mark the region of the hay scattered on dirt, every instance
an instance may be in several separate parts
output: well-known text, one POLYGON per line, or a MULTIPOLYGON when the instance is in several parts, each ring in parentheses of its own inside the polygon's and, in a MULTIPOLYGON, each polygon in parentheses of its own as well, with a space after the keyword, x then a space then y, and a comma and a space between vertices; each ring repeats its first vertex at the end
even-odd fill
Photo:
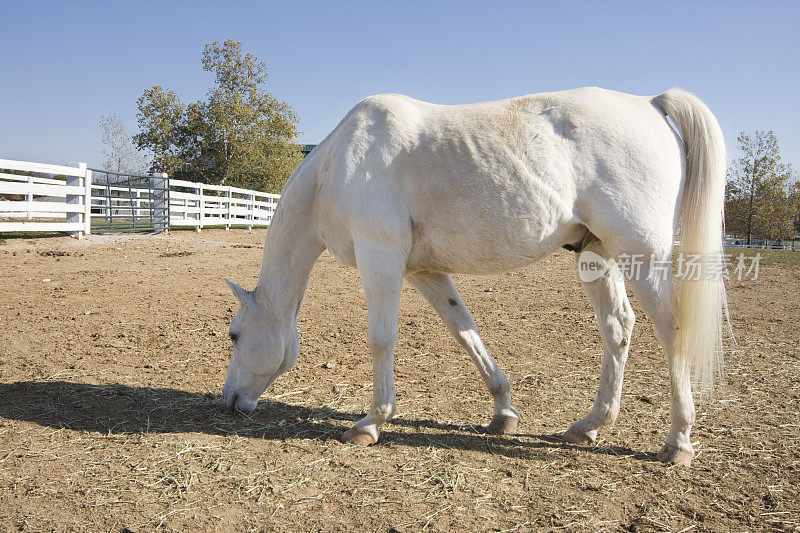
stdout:
POLYGON ((371 365, 366 348, 366 309, 357 274, 324 255, 315 269, 299 322, 302 355, 297 367, 273 385, 252 415, 231 414, 221 408, 219 395, 229 354, 226 326, 237 306, 222 278, 227 277, 251 289, 257 278, 263 232, 231 230, 129 238, 7 240, 0 247, 0 291, 9 296, 0 305, 0 517, 5 528, 44 530, 204 530, 424 530, 797 530, 800 513, 800 423, 800 330, 792 325, 800 314, 800 265, 782 259, 765 262, 759 280, 731 284, 731 311, 739 345, 726 359, 727 373, 713 400, 700 407, 694 438, 698 456, 690 469, 663 466, 653 457, 666 436, 669 403, 666 366, 647 319, 638 312, 619 421, 592 447, 565 445, 557 436, 592 405, 597 384, 601 349, 594 317, 573 272, 572 257, 565 251, 525 271, 487 278, 455 277, 487 345, 512 380, 514 404, 523 417, 519 436, 497 437, 483 433, 492 405, 475 369, 424 301, 407 286, 403 291, 397 352, 398 417, 387 425, 377 446, 362 448, 341 444, 337 437, 367 409, 371 392, 371 365))

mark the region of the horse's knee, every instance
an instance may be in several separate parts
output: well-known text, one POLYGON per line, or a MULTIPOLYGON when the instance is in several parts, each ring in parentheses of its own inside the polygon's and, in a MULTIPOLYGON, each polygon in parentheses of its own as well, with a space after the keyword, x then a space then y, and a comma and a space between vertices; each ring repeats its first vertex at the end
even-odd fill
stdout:
POLYGON ((394 350, 396 343, 396 335, 384 334, 386 335, 378 335, 370 336, 369 341, 369 346, 370 350, 373 355, 380 355, 388 353, 394 350))

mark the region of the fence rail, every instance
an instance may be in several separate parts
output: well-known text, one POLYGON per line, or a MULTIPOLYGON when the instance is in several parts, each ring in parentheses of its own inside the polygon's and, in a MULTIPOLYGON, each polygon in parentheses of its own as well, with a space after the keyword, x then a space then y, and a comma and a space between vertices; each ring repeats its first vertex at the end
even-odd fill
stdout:
POLYGON ((96 231, 163 231, 175 226, 192 228, 244 226, 248 228, 269 226, 280 196, 253 190, 170 179, 166 176, 143 176, 87 168, 84 163, 70 163, 64 166, 0 159, 0 232, 30 231, 67 232, 78 237, 96 231))
POLYGON ((0 159, 0 232, 26 231, 37 232, 68 232, 78 237, 90 232, 91 216, 91 172, 84 163, 69 163, 65 166, 0 159))
POLYGON ((198 230, 208 226, 223 226, 227 228, 233 225, 242 225, 251 228, 255 226, 269 226, 280 195, 234 187, 211 185, 172 179, 169 182, 169 201, 170 227, 193 227, 198 230))
POLYGON ((748 245, 744 239, 738 240, 734 240, 726 239, 725 246, 728 247, 758 249, 786 250, 795 251, 800 251, 800 242, 795 242, 798 240, 796 239, 789 242, 752 242, 748 245))

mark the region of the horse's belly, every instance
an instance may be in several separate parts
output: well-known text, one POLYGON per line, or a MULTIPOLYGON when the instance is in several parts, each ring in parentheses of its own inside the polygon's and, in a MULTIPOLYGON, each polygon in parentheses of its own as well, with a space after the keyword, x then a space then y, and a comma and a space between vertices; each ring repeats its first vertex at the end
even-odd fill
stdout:
POLYGON ((519 235, 515 242, 509 242, 498 236, 483 238, 461 238, 461 235, 452 234, 447 238, 438 239, 433 236, 425 236, 414 240, 408 257, 407 271, 434 271, 452 273, 479 274, 491 274, 511 271, 524 267, 542 258, 553 249, 552 239, 548 238, 544 239, 536 238, 530 235, 519 235))

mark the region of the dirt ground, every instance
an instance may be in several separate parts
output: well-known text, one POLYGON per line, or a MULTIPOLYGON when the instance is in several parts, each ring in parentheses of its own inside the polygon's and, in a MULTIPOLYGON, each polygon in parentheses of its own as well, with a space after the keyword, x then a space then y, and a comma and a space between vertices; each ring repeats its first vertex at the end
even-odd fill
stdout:
POLYGON ((762 263, 759 279, 732 283, 728 291, 738 348, 727 355, 725 378, 710 401, 700 407, 693 437, 697 456, 691 468, 667 467, 654 459, 668 428, 668 386, 665 361, 646 318, 638 310, 619 421, 593 447, 562 444, 559 434, 589 410, 596 391, 602 350, 593 314, 574 273, 572 253, 564 251, 527 270, 494 277, 454 277, 486 343, 512 380, 514 405, 523 417, 519 436, 497 437, 481 433, 491 414, 491 400, 472 364, 422 298, 407 286, 403 290, 397 351, 398 416, 384 428, 380 444, 365 448, 340 443, 337 437, 367 410, 371 392, 371 364, 366 344, 366 309, 357 274, 324 254, 314 269, 300 318, 301 354, 298 365, 270 388, 251 417, 221 410, 220 392, 231 350, 226 327, 237 305, 223 280, 224 276, 252 289, 256 281, 264 231, 212 230, 153 236, 95 236, 80 241, 64 237, 0 239, 0 530, 229 530, 398 531, 441 530, 610 530, 645 531, 797 530, 800 523, 800 327, 800 260, 774 254, 762 263))

